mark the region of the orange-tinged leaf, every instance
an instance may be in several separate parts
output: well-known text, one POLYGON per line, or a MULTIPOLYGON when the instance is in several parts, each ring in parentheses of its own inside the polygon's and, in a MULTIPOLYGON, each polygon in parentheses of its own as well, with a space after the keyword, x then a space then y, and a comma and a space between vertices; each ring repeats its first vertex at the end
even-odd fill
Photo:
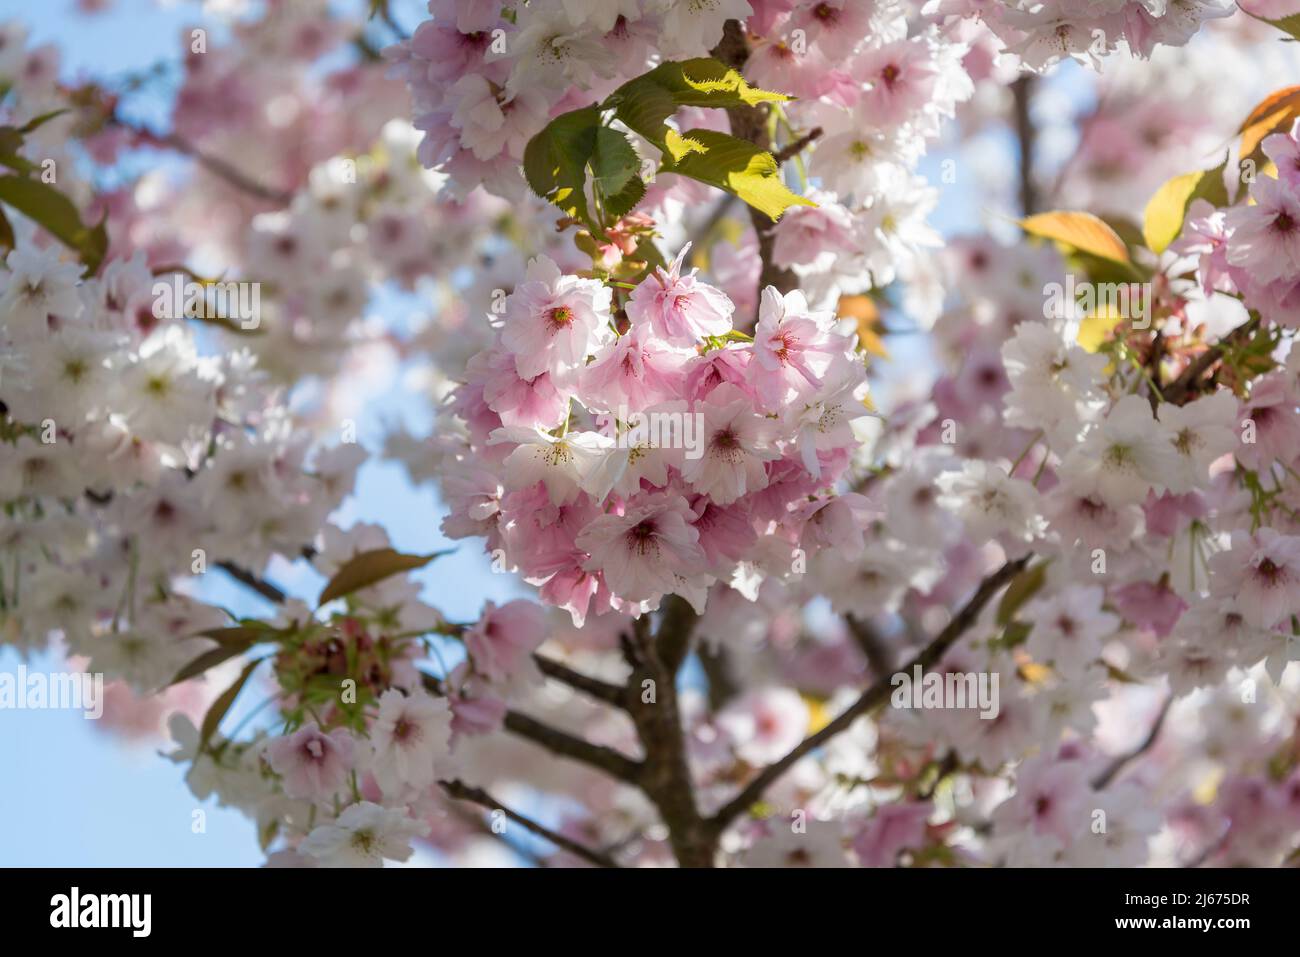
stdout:
POLYGON ((1127 247, 1116 231, 1097 216, 1089 213, 1077 211, 1051 211, 1027 217, 1019 222, 1027 233, 1061 243, 1080 251, 1111 261, 1127 265, 1131 262, 1127 247))
POLYGON ((877 302, 869 295, 863 294, 841 295, 837 305, 837 315, 843 319, 852 319, 856 321, 856 329, 859 340, 865 350, 883 359, 889 359, 889 354, 878 331, 883 323, 877 302))
POLYGON ((1292 86, 1274 92, 1258 104, 1251 112, 1240 128, 1241 137, 1240 158, 1244 159, 1253 155, 1264 138, 1274 132, 1286 122, 1300 114, 1300 86, 1292 86))

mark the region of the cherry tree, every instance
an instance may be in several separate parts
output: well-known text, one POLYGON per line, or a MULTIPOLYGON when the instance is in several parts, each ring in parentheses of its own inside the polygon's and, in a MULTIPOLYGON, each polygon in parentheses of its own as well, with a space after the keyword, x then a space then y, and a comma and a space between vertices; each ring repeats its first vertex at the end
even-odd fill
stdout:
POLYGON ((53 647, 110 681, 106 731, 159 739, 195 794, 247 814, 271 865, 377 866, 430 846, 451 864, 475 864, 487 840, 539 865, 628 866, 1282 865, 1300 848, 1300 374, 1300 92, 1300 16, 1273 0, 926 0, 431 0, 426 14, 380 0, 342 14, 321 0, 267 0, 236 20, 207 11, 177 38, 177 60, 124 77, 65 78, 56 47, 29 45, 21 21, 0 25, 0 502, 0 640, 26 653, 53 647), (426 507, 406 517, 509 581, 511 598, 458 618, 441 567, 447 551, 402 552, 390 527, 348 519, 369 457, 400 464, 426 507), (393 388, 422 416, 358 438, 357 405, 393 388), (141 120, 140 93, 169 79, 175 91, 165 123, 141 120), (237 582, 249 599, 230 608, 213 579, 237 582), (414 323, 393 302, 421 304, 414 323))

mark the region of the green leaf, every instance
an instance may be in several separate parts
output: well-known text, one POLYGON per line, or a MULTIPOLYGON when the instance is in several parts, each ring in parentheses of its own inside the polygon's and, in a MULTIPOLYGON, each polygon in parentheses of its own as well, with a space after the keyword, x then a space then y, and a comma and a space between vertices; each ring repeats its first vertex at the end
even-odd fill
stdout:
POLYGON ((0 200, 32 219, 64 244, 78 253, 89 275, 97 270, 107 251, 108 239, 103 220, 95 227, 86 226, 75 205, 59 191, 40 181, 12 175, 0 176, 0 200))
POLYGON ((0 247, 7 249, 12 249, 15 245, 15 238, 12 226, 4 213, 2 208, 0 208, 0 247))
POLYGON ((22 134, 30 133, 51 120, 59 116, 71 112, 70 108, 60 108, 37 116, 22 126, 18 128, 18 132, 22 134))
POLYGON ((632 210, 645 195, 646 187, 637 174, 640 160, 626 135, 609 127, 598 127, 594 151, 590 163, 594 188, 600 194, 606 220, 611 222, 620 218, 632 210))
POLYGON ((1175 177, 1164 183, 1147 204, 1144 214, 1143 237, 1148 247, 1158 254, 1163 252, 1182 231, 1187 209, 1195 199, 1202 198, 1217 206, 1226 205, 1228 200, 1223 180, 1223 175, 1227 159, 1224 163, 1212 170, 1192 172, 1175 177))
POLYGON ((1036 565, 1026 569, 1016 576, 1006 590, 996 612, 996 623, 1004 626, 1010 623, 1017 612, 1044 585, 1047 562, 1041 562, 1036 565))
POLYGON ((209 742, 240 692, 254 671, 265 659, 259 658, 251 661, 246 665, 234 683, 215 700, 205 716, 200 729, 199 744, 195 755, 202 754, 207 748, 209 742))
POLYGON ((730 192, 774 220, 779 218, 786 209, 794 205, 815 206, 813 202, 792 192, 781 179, 778 165, 772 154, 734 136, 710 130, 697 129, 680 136, 674 134, 665 141, 668 149, 663 171, 687 176, 730 192))
POLYGON ((611 195, 619 193, 636 173, 639 167, 639 158, 625 134, 608 127, 603 126, 598 128, 590 163, 594 183, 600 190, 602 194, 611 195))
POLYGON ((383 548, 356 554, 339 569, 326 585, 318 601, 318 607, 337 598, 346 596, 394 575, 421 568, 446 552, 437 552, 426 555, 414 555, 400 553, 390 548, 383 548))
POLYGON ((633 210, 641 201, 644 197, 646 192, 646 184, 638 177, 634 177, 627 182, 623 190, 613 195, 604 197, 604 209, 607 218, 612 221, 619 219, 633 210))
POLYGON ((1300 39, 1300 14, 1294 14, 1276 19, 1269 19, 1257 16, 1244 10, 1249 15, 1287 33, 1292 40, 1300 39))
POLYGON ((245 645, 249 645, 257 642, 269 640, 279 633, 278 629, 262 623, 257 623, 210 629, 199 632, 198 635, 216 641, 222 645, 241 643, 245 645))
POLYGON ((600 109, 592 106, 562 114, 554 119, 528 142, 524 156, 524 171, 527 182, 538 196, 557 206, 567 215, 581 220, 594 228, 585 197, 586 169, 595 149, 600 125, 600 109))
POLYGON ((29 160, 18 154, 24 142, 24 138, 20 130, 12 126, 0 126, 0 165, 4 166, 19 172, 28 173, 35 171, 37 166, 29 160))
POLYGON ((665 120, 683 106, 722 108, 746 105, 753 106, 766 102, 785 102, 792 98, 787 95, 750 86, 740 72, 710 57, 665 63, 623 85, 610 96, 605 105, 614 107, 618 118, 631 128, 657 145, 664 143, 665 120))
POLYGON ((233 642, 220 645, 201 654, 178 671, 168 684, 168 686, 174 685, 198 676, 230 659, 240 656, 252 646, 253 641, 241 643, 233 642))

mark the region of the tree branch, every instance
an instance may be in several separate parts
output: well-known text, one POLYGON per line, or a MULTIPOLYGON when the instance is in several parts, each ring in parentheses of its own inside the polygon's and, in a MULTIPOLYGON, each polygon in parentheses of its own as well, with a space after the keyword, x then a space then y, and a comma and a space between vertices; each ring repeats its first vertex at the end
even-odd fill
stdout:
MULTIPOLYGON (((642 770, 640 763, 607 746, 597 745, 516 711, 508 710, 504 719, 504 727, 518 736, 528 740, 559 756, 566 757, 599 770, 624 783, 636 785, 642 770)), ((433 695, 446 697, 446 690, 436 676, 421 672, 423 687, 433 695)))
POLYGON ((1177 405, 1183 404, 1198 387, 1201 375, 1229 349, 1249 338, 1260 325, 1260 315, 1255 314, 1246 322, 1238 326, 1217 342, 1210 346, 1186 367, 1176 380, 1162 391, 1164 401, 1177 405))
POLYGON ((697 809, 688 762, 676 689, 676 672, 687 651, 695 615, 686 602, 678 599, 667 606, 658 637, 651 636, 646 615, 635 621, 633 634, 622 636, 624 653, 633 670, 628 685, 629 709, 645 754, 638 782, 658 811, 669 832, 669 840, 680 867, 713 867, 717 838, 697 809), (649 679, 654 693, 648 697, 639 693, 639 685, 649 679))
MULTIPOLYGON (((807 737, 782 758, 764 768, 738 795, 720 809, 708 823, 718 833, 761 798, 766 790, 799 760, 849 727, 858 717, 871 712, 888 700, 892 687, 890 673, 879 677, 855 702, 818 732, 807 737)), ((937 662, 974 622, 992 597, 1027 565, 1031 556, 1026 555, 1004 565, 983 580, 972 597, 944 629, 901 670, 909 673, 918 665, 925 669, 937 662)))
POLYGON ((1022 216, 1030 216, 1039 209, 1039 197, 1033 167, 1036 133, 1030 114, 1030 103, 1034 86, 1034 77, 1024 75, 1012 82, 1013 112, 1019 154, 1019 198, 1022 216))
POLYGON ((1173 700, 1173 695, 1166 697, 1148 734, 1135 749, 1114 759, 1092 782, 1092 787, 1096 790, 1104 789, 1120 774, 1123 769, 1150 749, 1154 744, 1159 735, 1173 700))
POLYGON ((285 206, 292 201, 294 192, 268 186, 251 178, 225 159, 205 153, 177 133, 158 134, 130 123, 116 115, 111 115, 108 122, 133 133, 143 141, 159 147, 168 148, 192 158, 200 165, 232 186, 259 199, 285 206))
POLYGON ((556 660, 535 652, 533 659, 542 673, 549 677, 605 703, 625 710, 627 689, 579 672, 556 660))
POLYGON ((823 135, 822 127, 815 127, 805 135, 789 143, 773 154, 777 164, 781 164, 796 156, 804 149, 823 135))
POLYGON ((282 604, 288 596, 283 590, 242 567, 228 561, 220 561, 216 565, 237 581, 243 584, 275 604, 282 604))
POLYGON ((509 819, 560 848, 599 867, 618 868, 618 864, 608 855, 588 848, 510 809, 494 798, 484 789, 468 785, 459 779, 438 781, 440 785, 450 797, 471 802, 492 810, 499 810, 509 819))
MULTIPOLYGON (((775 266, 773 258, 775 220, 751 206, 748 211, 757 236, 761 267, 758 285, 759 294, 768 285, 774 286, 783 294, 797 288, 797 278, 791 270, 775 266)), ((769 150, 772 146, 767 125, 768 108, 764 106, 730 106, 727 110, 732 135, 750 142, 761 149, 769 150)), ((712 56, 728 66, 740 70, 749 57, 749 49, 743 28, 738 20, 726 20, 722 39, 712 51, 712 56)))

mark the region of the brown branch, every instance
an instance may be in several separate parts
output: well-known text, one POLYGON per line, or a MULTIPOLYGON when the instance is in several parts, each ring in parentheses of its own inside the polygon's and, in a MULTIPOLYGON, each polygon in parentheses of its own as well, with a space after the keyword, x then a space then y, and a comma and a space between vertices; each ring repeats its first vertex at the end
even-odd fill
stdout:
MULTIPOLYGON (((773 261, 775 221, 765 214, 751 206, 749 214, 757 236, 761 268, 758 283, 759 295, 770 284, 783 293, 797 288, 797 278, 791 270, 776 266, 773 261)), ((768 106, 764 104, 759 106, 738 106, 726 108, 732 135, 748 141, 765 151, 772 147, 767 126, 768 106)), ((724 26, 723 37, 711 53, 714 58, 735 69, 742 69, 750 53, 744 30, 738 20, 727 20, 724 26)))
MULTIPOLYGON (((558 756, 565 757, 599 770, 624 783, 636 785, 643 766, 638 762, 609 747, 595 744, 516 711, 508 710, 504 718, 505 729, 540 746, 558 756)), ((439 678, 421 671, 422 684, 425 690, 439 697, 445 697, 447 692, 439 678)))
POLYGON ((1200 377, 1229 349, 1249 338, 1259 326, 1261 320, 1259 314, 1253 314, 1248 321, 1238 326, 1217 342, 1209 347, 1187 366, 1178 378, 1162 391, 1163 401, 1180 406, 1198 388, 1200 377))
POLYGON ((1017 78, 1011 85, 1013 100, 1013 115, 1017 139, 1019 162, 1019 198, 1022 216, 1030 216, 1039 209, 1039 196, 1033 168, 1036 134, 1030 113, 1030 106, 1034 85, 1034 78, 1028 75, 1017 78))
POLYGON ((873 676, 877 676, 892 673, 891 665, 893 658, 892 651, 877 630, 870 622, 847 613, 844 618, 851 635, 867 660, 873 676))
POLYGON ((696 807, 676 690, 676 673, 688 645, 695 616, 685 601, 668 605, 658 637, 651 636, 646 615, 636 620, 632 636, 622 636, 624 654, 633 670, 628 683, 628 703, 645 755, 638 783, 655 806, 668 830, 670 844, 680 867, 713 867, 717 838, 696 807), (652 681, 650 701, 641 692, 642 682, 652 681))
POLYGON ((1173 695, 1166 697, 1149 732, 1142 742, 1133 750, 1114 759, 1092 782, 1092 787, 1096 790, 1104 789, 1131 763, 1149 750, 1158 738, 1173 700, 1173 695))
POLYGON ((192 158, 200 165, 232 186, 259 199, 286 206, 292 201, 294 192, 269 186, 255 180, 224 159, 205 153, 192 143, 173 131, 166 134, 158 134, 128 122, 115 114, 107 118, 110 123, 133 133, 143 141, 158 147, 169 148, 192 158))
POLYGON ((620 866, 610 857, 598 851, 593 850, 556 832, 505 806, 481 788, 468 785, 459 779, 438 781, 440 785, 450 797, 471 802, 492 810, 501 811, 506 817, 558 847, 599 867, 616 868, 620 866))
POLYGON ((505 716, 504 727, 516 735, 525 738, 555 754, 594 767, 625 783, 636 784, 642 771, 642 764, 607 746, 594 744, 516 711, 510 710, 505 716))
MULTIPOLYGON (((892 691, 891 674, 881 676, 849 707, 819 731, 807 737, 782 758, 764 768, 738 795, 720 809, 708 823, 718 833, 759 800, 765 791, 800 759, 848 728, 857 718, 873 711, 888 699, 892 691)), ((996 593, 1027 565, 1031 555, 1008 562, 983 580, 972 597, 937 636, 900 670, 909 672, 919 665, 923 670, 936 663, 976 620, 983 609, 996 593)))
POLYGON ((773 155, 778 165, 793 158, 809 145, 822 136, 823 132, 822 127, 814 127, 808 133, 786 145, 773 155))
POLYGON ((710 648, 702 646, 697 651, 697 657, 708 681, 708 695, 711 709, 716 712, 726 705, 740 690, 732 669, 730 657, 725 647, 710 648))
POLYGON ((220 561, 216 565, 237 581, 243 584, 275 604, 281 604, 286 600, 287 596, 283 590, 244 568, 228 561, 220 561))
POLYGON ((533 659, 543 674, 572 688, 605 703, 622 709, 626 707, 626 688, 602 680, 577 671, 562 663, 539 653, 534 653, 533 659))

